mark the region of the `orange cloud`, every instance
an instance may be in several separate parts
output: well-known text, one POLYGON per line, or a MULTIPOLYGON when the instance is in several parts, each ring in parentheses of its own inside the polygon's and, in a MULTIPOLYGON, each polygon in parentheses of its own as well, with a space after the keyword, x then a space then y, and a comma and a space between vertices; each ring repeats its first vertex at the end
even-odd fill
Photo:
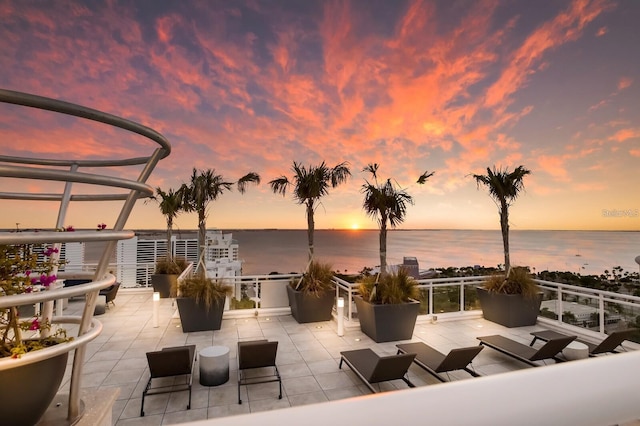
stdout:
POLYGON ((565 163, 566 159, 560 156, 540 155, 535 160, 537 164, 536 172, 537 170, 547 173, 552 176, 555 180, 564 181, 570 181, 569 175, 565 163))
POLYGON ((623 90, 631 86, 634 80, 628 77, 621 77, 618 82, 618 87, 617 85, 618 90, 623 90))
POLYGON ((623 142, 629 139, 640 138, 640 129, 636 128, 625 128, 627 129, 622 129, 618 131, 613 135, 608 138, 608 140, 618 142, 623 142))
POLYGON ((487 90, 485 103, 487 107, 502 109, 511 102, 510 98, 520 87, 524 86, 541 62, 544 53, 566 43, 577 39, 586 25, 595 19, 603 12, 609 9, 610 5, 604 1, 574 0, 566 10, 558 15, 551 21, 543 24, 528 37, 519 49, 514 52, 507 67, 503 71, 499 79, 487 90))

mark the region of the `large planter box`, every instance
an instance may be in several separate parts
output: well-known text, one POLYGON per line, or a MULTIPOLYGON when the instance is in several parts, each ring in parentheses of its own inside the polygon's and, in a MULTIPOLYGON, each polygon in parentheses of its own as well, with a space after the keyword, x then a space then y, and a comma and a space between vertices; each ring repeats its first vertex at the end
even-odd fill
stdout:
POLYGON ((359 296, 354 296, 355 300, 361 331, 378 343, 391 341, 408 340, 412 338, 416 321, 419 311, 420 303, 416 301, 400 304, 372 304, 364 300, 359 296))
POLYGON ((3 424, 9 424, 19 426, 24 425, 28 426, 36 424, 45 413, 56 394, 63 379, 68 358, 68 351, 59 355, 36 362, 18 367, 0 371, 0 381, 3 385, 2 398, 0 405, 0 418, 3 424))
POLYGON ((533 298, 525 297, 521 295, 501 294, 490 292, 481 287, 476 287, 477 292, 481 307, 483 311, 483 317, 488 320, 502 325, 509 328, 535 325, 540 309, 542 298, 542 292, 533 298))
POLYGON ((287 293, 292 315, 298 323, 305 323, 326 321, 331 320, 333 306, 335 299, 335 292, 331 291, 327 292, 319 298, 312 295, 308 295, 294 289, 289 285, 287 285, 287 293))
POLYGON ((176 299, 183 331, 184 332, 191 332, 215 330, 220 330, 221 326, 224 309, 224 305, 225 301, 221 299, 218 303, 214 303, 209 310, 204 304, 196 303, 195 299, 180 297, 176 299))
POLYGON ((153 288, 154 292, 160 293, 160 298, 167 298, 171 297, 171 288, 177 288, 177 279, 178 275, 172 274, 151 274, 151 281, 153 288))

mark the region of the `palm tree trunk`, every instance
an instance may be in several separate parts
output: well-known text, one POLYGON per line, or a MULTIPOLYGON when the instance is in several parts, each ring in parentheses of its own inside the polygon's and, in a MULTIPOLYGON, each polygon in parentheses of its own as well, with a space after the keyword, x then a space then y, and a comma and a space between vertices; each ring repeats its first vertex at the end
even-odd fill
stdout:
POLYGON ((308 235, 309 259, 312 260, 314 255, 314 230, 315 226, 314 221, 314 217, 313 200, 309 199, 306 206, 307 208, 308 235))
POLYGON ((508 274, 510 270, 510 264, 509 241, 509 234, 508 211, 508 206, 505 202, 501 203, 500 218, 501 230, 502 234, 504 254, 505 266, 505 272, 508 274))
POLYGON ((204 247, 206 239, 206 216, 199 213, 199 217, 198 248, 198 261, 196 271, 199 276, 205 276, 205 272, 204 247))
POLYGON ((380 247, 380 275, 384 275, 386 272, 386 268, 387 264, 386 260, 387 224, 386 218, 385 216, 381 222, 379 241, 380 247))
POLYGON ((173 220, 170 218, 171 219, 167 219, 166 242, 167 251, 166 254, 166 258, 168 262, 172 262, 171 261, 173 257, 171 244, 172 236, 172 224, 173 220))

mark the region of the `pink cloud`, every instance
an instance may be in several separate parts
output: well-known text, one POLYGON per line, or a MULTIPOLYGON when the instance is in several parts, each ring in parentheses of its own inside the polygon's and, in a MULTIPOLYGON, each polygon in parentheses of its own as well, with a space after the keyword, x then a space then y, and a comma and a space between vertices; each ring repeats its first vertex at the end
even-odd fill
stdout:
POLYGON ((618 142, 623 142, 629 139, 640 138, 640 129, 636 128, 625 128, 627 129, 622 129, 618 131, 613 135, 608 138, 608 140, 618 142))
POLYGON ((496 108, 503 108, 511 102, 510 97, 520 88, 526 84, 530 77, 541 64, 543 56, 546 52, 566 43, 577 39, 580 35, 585 26, 611 7, 608 3, 602 1, 574 0, 566 10, 558 15, 552 20, 542 25, 531 34, 520 47, 513 54, 508 65, 503 71, 498 81, 489 88, 486 95, 486 106, 496 108))
POLYGON ((596 31, 596 37, 600 37, 603 36, 608 33, 608 28, 605 26, 601 27, 596 31))
POLYGON ((552 176, 556 180, 565 182, 570 180, 568 171, 565 163, 566 159, 560 156, 540 155, 535 160, 537 164, 536 171, 541 171, 546 173, 552 176))
POLYGON ((623 90, 631 86, 634 80, 628 77, 621 77, 618 82, 618 86, 617 87, 619 91, 622 90, 623 90))

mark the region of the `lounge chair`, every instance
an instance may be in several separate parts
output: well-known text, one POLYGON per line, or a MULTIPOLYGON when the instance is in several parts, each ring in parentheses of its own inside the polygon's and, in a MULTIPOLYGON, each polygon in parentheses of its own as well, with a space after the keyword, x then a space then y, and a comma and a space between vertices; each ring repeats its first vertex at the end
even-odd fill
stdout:
POLYGON ((483 346, 476 346, 452 349, 446 356, 423 342, 415 342, 417 343, 400 344, 396 345, 398 349, 398 353, 415 353, 416 355, 414 362, 442 382, 448 381, 438 373, 447 373, 448 378, 448 371, 464 370, 476 378, 480 376, 469 367, 472 361, 475 357, 483 348, 483 346))
MULTIPOLYGON (((578 339, 575 341, 585 344, 588 348, 589 352, 589 356, 593 357, 599 354, 610 353, 618 353, 617 348, 634 333, 638 331, 637 329, 625 329, 611 332, 604 340, 597 344, 578 339)), ((537 340, 547 341, 551 338, 556 338, 563 337, 566 335, 550 330, 543 330, 541 331, 533 332, 531 333, 534 337, 531 343, 531 347, 537 340)), ((621 348, 625 351, 624 347, 621 348)))
POLYGON ((196 345, 188 345, 190 346, 170 347, 164 348, 160 351, 150 352, 146 353, 150 373, 150 377, 143 392, 142 397, 140 416, 144 416, 144 404, 146 396, 164 393, 187 390, 189 391, 189 397, 187 409, 190 409, 191 401, 192 374, 196 357, 195 355, 196 345), (174 385, 172 380, 170 385, 162 385, 152 388, 151 386, 154 379, 166 378, 176 376, 185 376, 185 383, 174 385))
POLYGON ((256 340, 252 341, 238 342, 238 404, 242 403, 240 391, 242 385, 246 386, 251 384, 271 382, 279 382, 279 399, 282 399, 282 381, 276 364, 276 360, 278 341, 271 342, 267 340, 256 340), (257 369, 263 369, 266 368, 273 368, 273 374, 247 377, 246 370, 257 369))
POLYGON ((351 369, 364 383, 372 393, 377 393, 372 384, 393 380, 401 379, 410 387, 415 387, 406 376, 408 370, 416 355, 415 353, 405 354, 400 354, 381 357, 369 348, 356 350, 346 351, 341 352, 341 358, 339 368, 341 369, 344 361, 351 369))
POLYGON ((557 354, 563 350, 569 343, 576 339, 576 336, 567 336, 551 339, 538 349, 529 346, 518 342, 500 335, 476 337, 480 341, 480 345, 484 345, 517 359, 534 367, 541 366, 534 361, 544 361, 548 359, 553 359, 557 362, 561 362, 564 360, 557 358, 557 354))
POLYGON ((101 296, 105 296, 105 301, 107 308, 109 303, 112 303, 115 307, 115 303, 114 301, 115 299, 120 286, 120 282, 116 282, 116 283, 106 289, 100 290, 99 295, 101 296))

